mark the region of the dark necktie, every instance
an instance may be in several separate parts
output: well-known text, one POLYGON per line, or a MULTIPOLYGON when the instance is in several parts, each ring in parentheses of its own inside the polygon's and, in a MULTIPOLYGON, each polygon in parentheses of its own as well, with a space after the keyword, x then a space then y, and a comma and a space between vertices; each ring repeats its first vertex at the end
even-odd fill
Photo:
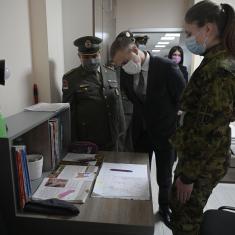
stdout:
POLYGON ((141 71, 139 75, 139 80, 138 84, 136 88, 136 93, 139 99, 143 102, 145 99, 144 90, 145 86, 145 82, 144 77, 142 71, 141 71))

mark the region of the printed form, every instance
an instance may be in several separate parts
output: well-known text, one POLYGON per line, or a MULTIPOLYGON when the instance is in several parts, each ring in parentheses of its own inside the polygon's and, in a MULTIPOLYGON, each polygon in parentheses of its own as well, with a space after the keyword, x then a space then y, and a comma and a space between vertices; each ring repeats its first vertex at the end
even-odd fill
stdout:
POLYGON ((94 189, 92 195, 93 197, 114 198, 126 199, 143 200, 150 200, 149 181, 148 176, 147 165, 133 164, 109 163, 103 163, 95 184, 94 189))

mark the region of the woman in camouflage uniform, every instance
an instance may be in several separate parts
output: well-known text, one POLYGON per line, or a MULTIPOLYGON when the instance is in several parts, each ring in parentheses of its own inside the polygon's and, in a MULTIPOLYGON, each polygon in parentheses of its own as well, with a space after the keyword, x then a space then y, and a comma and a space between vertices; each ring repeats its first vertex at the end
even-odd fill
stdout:
POLYGON ((222 4, 218 5, 209 1, 201 1, 189 9, 185 16, 186 46, 192 53, 205 56, 200 65, 193 74, 188 86, 183 95, 181 102, 181 108, 184 112, 183 123, 171 140, 176 149, 179 154, 179 161, 175 173, 175 177, 171 195, 172 225, 173 235, 194 235, 199 234, 200 226, 204 207, 213 189, 225 174, 227 170, 230 153, 231 134, 229 126, 230 122, 235 120, 234 112, 235 100, 235 15, 234 10, 229 4, 222 4))

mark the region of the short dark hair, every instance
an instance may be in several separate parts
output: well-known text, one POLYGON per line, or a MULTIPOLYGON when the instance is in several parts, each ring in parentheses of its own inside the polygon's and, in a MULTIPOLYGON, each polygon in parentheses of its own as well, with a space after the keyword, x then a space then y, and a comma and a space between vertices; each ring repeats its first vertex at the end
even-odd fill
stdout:
POLYGON ((185 19, 186 23, 195 23, 200 27, 204 26, 207 23, 215 23, 217 26, 219 32, 219 36, 228 52, 234 56, 235 56, 235 13, 233 7, 228 4, 221 4, 219 5, 215 3, 208 0, 204 0, 199 2, 191 7, 187 12, 185 16, 185 19))
POLYGON ((142 45, 146 45, 148 41, 149 37, 148 35, 135 35, 134 38, 135 38, 135 42, 137 46, 141 44, 142 45))
POLYGON ((181 55, 181 60, 179 64, 182 65, 183 65, 184 59, 184 54, 183 49, 179 46, 175 46, 171 48, 169 52, 168 57, 170 59, 172 59, 172 55, 177 51, 179 51, 181 55))
POLYGON ((129 45, 134 44, 135 44, 135 38, 134 38, 132 33, 128 31, 124 31, 120 33, 116 38, 112 44, 110 49, 110 53, 111 59, 114 57, 118 50, 124 49, 128 47, 129 45))

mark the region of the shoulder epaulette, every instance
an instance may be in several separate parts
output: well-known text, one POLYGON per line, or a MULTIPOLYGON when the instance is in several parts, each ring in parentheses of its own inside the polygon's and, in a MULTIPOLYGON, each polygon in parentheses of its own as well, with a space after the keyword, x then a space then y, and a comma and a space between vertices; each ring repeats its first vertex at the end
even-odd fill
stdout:
POLYGON ((110 70, 115 71, 115 68, 111 65, 103 65, 103 67, 110 70))
POLYGON ((77 68, 73 68, 75 69, 72 69, 66 73, 65 72, 64 77, 69 75, 73 73, 76 69, 77 71, 77 68))

